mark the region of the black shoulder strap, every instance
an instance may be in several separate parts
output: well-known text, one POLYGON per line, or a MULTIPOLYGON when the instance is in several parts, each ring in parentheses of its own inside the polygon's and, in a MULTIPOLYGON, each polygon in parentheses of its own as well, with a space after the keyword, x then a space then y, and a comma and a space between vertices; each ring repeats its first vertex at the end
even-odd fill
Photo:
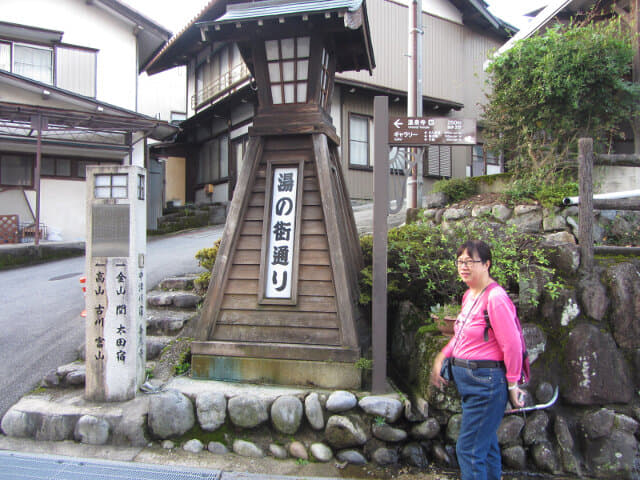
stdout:
POLYGON ((491 328, 490 318, 487 310, 485 308, 484 315, 485 323, 486 323, 483 335, 484 341, 487 342, 489 341, 489 331, 492 327, 491 328))
MULTIPOLYGON (((485 327, 483 335, 484 341, 487 342, 489 341, 489 329, 491 329, 492 328, 489 315, 487 310, 485 307, 484 313, 485 327)), ((487 288, 487 296, 493 287, 494 288, 497 284, 496 282, 492 282, 487 288)))

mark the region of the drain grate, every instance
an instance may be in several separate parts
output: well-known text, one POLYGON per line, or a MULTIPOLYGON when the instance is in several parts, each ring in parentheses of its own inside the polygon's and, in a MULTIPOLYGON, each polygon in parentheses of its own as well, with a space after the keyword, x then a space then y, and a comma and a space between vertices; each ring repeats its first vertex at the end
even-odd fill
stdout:
POLYGON ((200 470, 181 467, 171 467, 155 465, 107 461, 78 459, 0 451, 0 480, 220 480, 222 472, 217 470, 200 470))

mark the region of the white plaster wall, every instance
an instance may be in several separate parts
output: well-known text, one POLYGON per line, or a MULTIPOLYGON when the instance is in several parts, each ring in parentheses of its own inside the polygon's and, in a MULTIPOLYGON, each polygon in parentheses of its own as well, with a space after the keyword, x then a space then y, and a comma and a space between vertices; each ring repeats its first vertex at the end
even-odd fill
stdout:
POLYGON ((97 64, 97 99, 109 103, 132 110, 136 110, 136 83, 137 79, 136 58, 136 41, 131 24, 114 16, 96 5, 92 5, 84 0, 1 0, 1 21, 65 32, 61 40, 65 43, 98 49, 97 64))
MULTIPOLYGON (((55 231, 60 234, 63 241, 85 240, 86 236, 86 220, 85 215, 86 205, 85 182, 81 181, 42 179, 41 184, 41 201, 40 222, 46 226, 49 234, 55 231)), ((27 194, 32 208, 35 213, 35 191, 28 191, 27 194)))
MULTIPOLYGON (((132 147, 132 160, 131 164, 145 168, 145 143, 143 137, 138 137, 133 139, 134 143, 132 147)), ((127 159, 124 161, 126 162, 129 160, 127 159)))
POLYGON ((632 190, 640 189, 640 168, 634 167, 614 167, 594 166, 593 176, 595 188, 593 193, 608 193, 632 190))
POLYGON ((214 185, 214 191, 212 195, 209 195, 204 192, 204 189, 200 189, 195 192, 195 204, 204 204, 220 202, 228 202, 229 188, 229 183, 222 183, 214 185))
POLYGON ((186 67, 178 67, 150 76, 145 73, 139 76, 139 85, 138 112, 167 121, 171 120, 170 116, 171 111, 187 113, 186 71, 186 67))

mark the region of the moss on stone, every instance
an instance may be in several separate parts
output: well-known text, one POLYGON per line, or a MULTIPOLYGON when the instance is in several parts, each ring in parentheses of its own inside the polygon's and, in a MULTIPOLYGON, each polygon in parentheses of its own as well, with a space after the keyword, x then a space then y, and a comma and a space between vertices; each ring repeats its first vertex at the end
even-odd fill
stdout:
POLYGON ((210 442, 219 442, 230 448, 232 443, 230 428, 226 423, 216 430, 212 432, 203 430, 199 423, 196 420, 194 427, 181 436, 171 439, 178 444, 183 444, 192 439, 197 439, 202 442, 205 446, 210 442))

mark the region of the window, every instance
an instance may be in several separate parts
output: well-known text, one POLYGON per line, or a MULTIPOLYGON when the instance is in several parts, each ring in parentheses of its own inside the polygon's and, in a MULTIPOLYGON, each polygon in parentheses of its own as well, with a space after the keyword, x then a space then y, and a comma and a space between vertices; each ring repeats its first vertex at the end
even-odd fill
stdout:
POLYGON ((0 42, 0 70, 5 70, 48 84, 78 93, 82 95, 95 97, 96 87, 96 72, 97 50, 81 47, 66 45, 56 45, 55 49, 44 46, 6 40, 0 42))
POLYGON ((227 135, 222 135, 203 144, 200 150, 198 166, 198 183, 202 184, 212 182, 216 182, 228 177, 228 163, 229 143, 227 135))
POLYGON ((94 195, 96 199, 121 198, 128 198, 128 175, 124 174, 97 174, 95 177, 95 184, 94 195))
POLYGON ((71 179, 86 179, 86 166, 89 164, 95 164, 99 162, 93 161, 83 160, 72 158, 63 158, 59 157, 43 156, 41 162, 41 177, 57 177, 71 179))
POLYGON ((269 40, 265 42, 267 64, 273 104, 306 103, 307 99, 307 90, 310 48, 310 37, 301 37, 276 40, 269 40))
POLYGON ((11 44, 2 42, 0 42, 0 70, 11 71, 11 44))
POLYGON ((232 144, 231 148, 235 160, 236 170, 236 181, 239 176, 242 168, 242 164, 245 152, 247 147, 248 141, 248 135, 242 135, 244 136, 232 140, 232 144))
MULTIPOLYGON (((119 162, 99 162, 95 160, 91 160, 69 157, 65 157, 43 156, 41 160, 40 174, 42 178, 58 178, 68 180, 76 180, 83 181, 86 177, 86 169, 87 165, 103 164, 119 164, 119 162)), ((0 174, 0 185, 32 186, 33 172, 35 168, 36 156, 30 153, 17 155, 0 152, 0 167, 2 174, 0 174)))
POLYGON ((14 44, 13 72, 20 75, 48 84, 53 84, 53 54, 52 49, 43 47, 20 44, 14 44))
POLYGON ((474 176, 487 175, 501 173, 499 158, 492 153, 485 150, 483 145, 475 145, 473 147, 471 171, 469 176, 474 176))
POLYGON ((7 186, 33 186, 33 173, 34 159, 29 156, 22 155, 2 154, 0 157, 0 185, 7 186))
POLYGON ((426 150, 426 165, 423 165, 423 176, 430 176, 450 178, 452 169, 452 147, 445 145, 429 145, 426 150))
POLYGON ((145 176, 140 174, 138 176, 137 193, 137 197, 140 201, 145 199, 145 176))
POLYGON ((195 79, 196 85, 195 84, 196 95, 196 99, 195 104, 197 105, 204 101, 204 96, 205 74, 205 69, 207 65, 205 61, 196 67, 195 75, 195 79))
POLYGON ((47 176, 70 177, 72 176, 72 161, 67 158, 59 158, 43 157, 41 165, 41 176, 47 176))
POLYGON ((178 125, 188 118, 185 112, 170 111, 170 123, 177 125, 178 125))
POLYGON ((328 109, 329 105, 329 90, 330 86, 329 57, 328 52, 323 48, 322 52, 321 71, 320 89, 321 88, 320 104, 323 108, 328 109))
POLYGON ((369 142, 370 118, 362 115, 350 114, 349 117, 349 160, 350 166, 363 167, 371 167, 369 142))

